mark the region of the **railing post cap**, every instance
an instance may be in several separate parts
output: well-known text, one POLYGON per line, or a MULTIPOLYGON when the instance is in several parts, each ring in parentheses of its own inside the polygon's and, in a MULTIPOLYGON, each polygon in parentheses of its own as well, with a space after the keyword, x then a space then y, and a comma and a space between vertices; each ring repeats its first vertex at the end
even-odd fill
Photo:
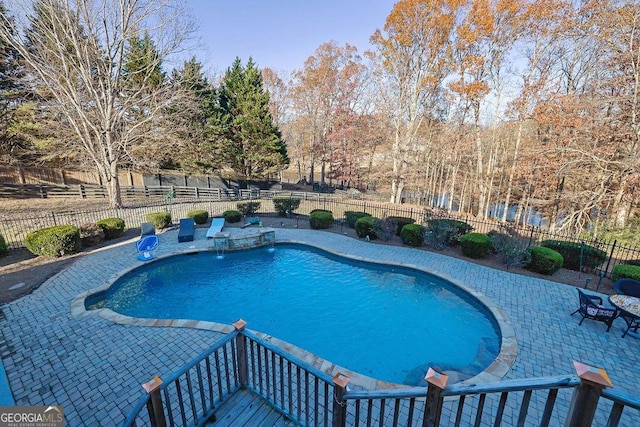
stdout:
POLYGON ((346 388, 346 387, 350 380, 350 377, 340 372, 337 372, 332 379, 334 384, 338 385, 339 387, 346 388))
POLYGON ((247 322, 240 318, 236 321, 232 323, 232 324, 237 331, 241 331, 244 330, 245 326, 246 326, 247 322))
POLYGON ((427 372, 424 378, 428 383, 437 387, 441 389, 444 389, 448 380, 448 375, 438 371, 430 367, 427 372))
POLYGON ((573 360, 574 367, 578 376, 582 381, 586 381, 592 383, 601 387, 614 387, 605 369, 596 367, 578 362, 573 360))
POLYGON ((157 389, 161 386, 163 382, 160 377, 156 375, 151 380, 147 382, 142 384, 142 386, 147 393, 151 393, 157 389))

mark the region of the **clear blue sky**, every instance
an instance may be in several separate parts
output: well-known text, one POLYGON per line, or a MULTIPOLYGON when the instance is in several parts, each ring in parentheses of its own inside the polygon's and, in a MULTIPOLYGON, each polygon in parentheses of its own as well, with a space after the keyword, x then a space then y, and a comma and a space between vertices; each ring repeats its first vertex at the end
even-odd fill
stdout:
POLYGON ((369 38, 377 28, 382 29, 387 17, 397 0, 187 0, 200 25, 196 36, 201 38, 203 49, 195 54, 210 72, 221 73, 231 65, 237 55, 245 63, 251 55, 260 68, 268 67, 278 71, 290 72, 302 68, 304 62, 320 44, 334 40, 340 45, 348 43, 357 47, 360 53, 369 48, 369 38))

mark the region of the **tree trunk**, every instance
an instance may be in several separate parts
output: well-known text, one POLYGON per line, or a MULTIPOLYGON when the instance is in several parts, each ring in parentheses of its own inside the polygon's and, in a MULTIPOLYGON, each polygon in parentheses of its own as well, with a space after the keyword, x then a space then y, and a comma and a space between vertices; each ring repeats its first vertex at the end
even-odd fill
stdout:
POLYGON ((117 168, 117 163, 114 162, 110 164, 108 169, 105 169, 105 175, 103 178, 106 183, 109 199, 109 208, 123 208, 121 195, 119 178, 117 168))
POLYGON ((517 207, 516 211, 514 215, 514 220, 516 224, 519 224, 524 225, 524 222, 522 218, 523 216, 522 214, 524 206, 524 203, 526 196, 524 193, 523 195, 519 201, 517 207))
POLYGON ((309 183, 312 186, 315 180, 315 173, 314 175, 315 163, 314 157, 312 154, 310 161, 310 171, 309 178, 310 176, 309 183))
POLYGON ((624 175, 621 179, 620 185, 614 199, 613 208, 614 209, 613 216, 616 226, 622 228, 626 226, 627 219, 631 208, 631 202, 624 199, 626 184, 629 175, 624 175))
POLYGON ((515 174, 515 170, 519 154, 519 147, 521 142, 522 136, 523 126, 523 122, 524 121, 520 120, 515 144, 513 157, 508 179, 506 193, 504 203, 504 209, 503 214, 501 219, 504 223, 507 219, 507 213, 508 213, 511 196, 513 189, 513 179, 515 174))
POLYGON ((555 230, 558 222, 558 218, 559 214, 561 197, 564 189, 565 176, 562 176, 560 180, 557 185, 556 195, 550 219, 549 227, 551 231, 555 230))
POLYGON ((460 200, 459 211, 462 212, 466 212, 465 207, 467 192, 467 178, 465 177, 463 181, 462 186, 460 190, 460 200))
MULTIPOLYGON (((444 187, 444 164, 441 164, 439 178, 438 199, 438 205, 436 205, 440 208, 444 208, 445 204, 444 187)), ((447 171, 448 175, 450 171, 450 166, 448 166, 447 171)))
POLYGON ((490 217, 495 217, 495 210, 492 203, 492 199, 494 190, 494 177, 492 172, 495 166, 497 155, 497 145, 494 140, 494 149, 491 150, 491 154, 487 166, 487 177, 486 186, 487 188, 486 193, 485 210, 489 212, 490 217))
POLYGON ((480 129, 480 106, 478 101, 474 101, 474 122, 475 134, 476 156, 476 168, 478 192, 477 196, 478 204, 478 210, 477 214, 482 219, 486 219, 486 191, 485 174, 483 160, 483 150, 480 129))
POLYGON ((403 194, 404 186, 404 181, 402 177, 400 177, 396 191, 396 195, 395 197, 396 203, 403 203, 402 192, 403 194))
POLYGON ((400 173, 401 175, 401 159, 399 158, 400 154, 400 138, 399 129, 396 129, 394 142, 392 150, 393 161, 392 166, 392 173, 391 190, 390 203, 399 203, 400 199, 397 197, 398 193, 402 191, 400 182, 401 180, 400 173))
MULTIPOLYGON (((456 179, 457 181, 457 176, 460 165, 460 158, 453 169, 452 177, 450 178, 450 182, 449 197, 447 201, 447 208, 450 212, 451 211, 453 207, 453 202, 455 189, 456 179)), ((459 209, 463 209, 460 206, 459 209)))

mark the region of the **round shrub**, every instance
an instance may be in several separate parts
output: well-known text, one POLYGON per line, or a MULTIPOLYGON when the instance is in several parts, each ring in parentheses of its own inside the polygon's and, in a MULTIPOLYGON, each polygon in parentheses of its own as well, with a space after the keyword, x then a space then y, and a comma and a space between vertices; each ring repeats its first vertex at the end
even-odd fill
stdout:
POLYGON ((563 266, 563 258, 561 254, 554 250, 549 248, 537 246, 535 247, 530 247, 531 261, 528 268, 532 271, 547 275, 552 275, 563 266))
POLYGON ((580 271, 580 256, 582 252, 582 266, 592 270, 603 264, 607 258, 607 253, 595 247, 585 244, 583 248, 581 243, 555 240, 544 240, 540 245, 554 250, 562 255, 564 260, 564 267, 571 270, 580 271))
POLYGON ((1 233, 0 236, 0 257, 5 255, 8 251, 8 245, 3 235, 1 233))
POLYGON ((393 216, 392 216, 385 218, 389 221, 391 221, 397 224, 397 228, 395 232, 396 236, 401 236, 401 232, 402 228, 406 225, 415 223, 415 220, 411 218, 405 217, 393 216))
POLYGON ((205 210, 201 210, 197 209, 195 210, 191 210, 187 213, 187 217, 189 218, 193 218, 196 225, 197 224, 204 224, 207 222, 209 215, 207 211, 205 210))
POLYGON ((61 226, 55 226, 41 229, 28 233, 25 238, 25 245, 30 252, 35 255, 40 255, 54 257, 59 257, 79 252, 81 246, 80 231, 77 227, 70 225, 63 225, 61 226))
POLYGON ((123 219, 119 218, 108 218, 100 220, 95 223, 104 231, 105 239, 110 239, 118 237, 122 235, 125 227, 125 223, 123 219))
POLYGON ((460 243, 462 252, 465 256, 476 259, 483 258, 485 257, 491 248, 491 239, 488 235, 480 233, 467 233, 460 237, 460 243))
POLYGON ((313 209, 310 213, 310 215, 316 212, 322 212, 331 213, 332 215, 332 211, 324 209, 313 209))
POLYGON ((154 228, 159 229, 164 229, 170 226, 172 221, 171 215, 167 212, 157 212, 153 213, 146 214, 146 221, 153 224, 154 228))
POLYGON ((355 224, 358 219, 371 216, 371 215, 365 212, 357 211, 345 211, 344 213, 345 223, 348 227, 353 228, 355 228, 355 224))
POLYGON ((247 215, 252 215, 260 209, 261 203, 259 202, 251 201, 249 202, 241 202, 237 203, 237 210, 242 213, 240 214, 247 215))
POLYGON ((401 230, 400 235, 403 244, 414 247, 418 247, 423 245, 424 241, 424 237, 426 229, 424 226, 417 224, 405 224, 401 230))
POLYGON ((223 214, 222 214, 226 221, 230 223, 236 223, 240 222, 242 215, 239 211, 235 210, 228 210, 223 212, 223 214))
POLYGON ((355 229, 357 236, 364 239, 367 235, 372 240, 377 238, 375 231, 376 226, 379 219, 371 216, 367 216, 358 219, 355 223, 355 229))
POLYGON ((627 278, 636 280, 640 281, 640 266, 635 265, 623 264, 618 264, 613 268, 612 273, 612 280, 616 281, 620 279, 627 278))
POLYGON ((275 209, 279 216, 283 217, 287 216, 291 216, 292 212, 297 209, 300 205, 302 199, 290 197, 281 196, 279 197, 275 197, 272 199, 275 209))
POLYGON ((333 224, 334 219, 331 212, 323 211, 315 210, 317 211, 311 213, 309 217, 310 227, 313 229, 326 229, 330 228, 333 224))
POLYGON ((83 247, 88 247, 97 245, 101 243, 105 240, 105 234, 102 228, 96 224, 92 223, 82 224, 79 228, 81 241, 83 247))

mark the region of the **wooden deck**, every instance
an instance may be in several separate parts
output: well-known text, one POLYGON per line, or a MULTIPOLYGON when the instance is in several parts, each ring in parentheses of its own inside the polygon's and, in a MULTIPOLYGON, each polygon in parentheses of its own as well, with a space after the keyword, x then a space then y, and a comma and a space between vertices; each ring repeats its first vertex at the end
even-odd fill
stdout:
POLYGON ((213 427, 232 426, 295 426, 297 424, 286 417, 276 410, 265 400, 254 392, 247 390, 239 390, 215 412, 216 421, 205 425, 213 427))

